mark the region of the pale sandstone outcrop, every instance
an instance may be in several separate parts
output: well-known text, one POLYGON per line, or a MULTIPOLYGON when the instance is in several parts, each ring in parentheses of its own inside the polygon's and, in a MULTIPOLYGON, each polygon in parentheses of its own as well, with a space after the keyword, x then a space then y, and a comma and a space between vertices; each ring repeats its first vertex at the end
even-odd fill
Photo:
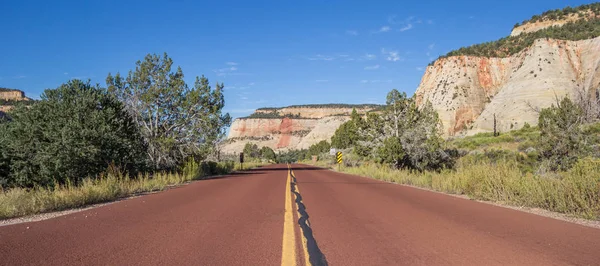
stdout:
MULTIPOLYGON (((233 121, 227 140, 223 145, 221 151, 226 154, 238 153, 242 151, 246 143, 250 142, 256 144, 260 147, 265 146, 269 147, 277 151, 287 151, 293 149, 305 149, 316 143, 325 140, 329 141, 339 126, 350 119, 352 108, 305 107, 295 107, 289 108, 285 107, 274 109, 259 109, 254 113, 269 113, 275 110, 281 115, 300 115, 301 118, 239 118, 233 121)), ((373 109, 366 107, 364 108, 356 108, 358 113, 363 114, 373 109)))
POLYGON ((0 99, 5 100, 14 100, 16 101, 29 100, 25 95, 23 91, 15 90, 11 91, 0 91, 0 99))
POLYGON ((544 39, 537 39, 532 46, 510 57, 504 58, 488 58, 469 56, 455 56, 437 60, 433 65, 428 67, 416 92, 417 103, 422 104, 426 101, 430 101, 440 117, 445 135, 454 135, 458 133, 470 135, 479 132, 493 131, 493 115, 496 114, 498 130, 505 131, 522 127, 524 123, 537 124, 538 115, 533 109, 549 107, 557 97, 572 95, 579 89, 587 90, 592 96, 600 86, 600 37, 589 40, 571 41, 544 39))

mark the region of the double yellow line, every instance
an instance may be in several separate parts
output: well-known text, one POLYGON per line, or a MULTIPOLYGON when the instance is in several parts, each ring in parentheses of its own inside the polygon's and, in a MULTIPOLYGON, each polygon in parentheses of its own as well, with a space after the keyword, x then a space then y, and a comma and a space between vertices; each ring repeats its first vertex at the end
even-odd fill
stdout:
MULTIPOLYGON (((290 165, 288 163, 288 172, 286 184, 285 201, 284 226, 282 248, 282 256, 281 265, 286 266, 293 266, 297 265, 296 246, 296 231, 294 225, 294 217, 293 212, 295 207, 297 213, 297 217, 301 217, 301 215, 298 211, 298 206, 292 203, 292 177, 296 178, 290 165)), ((308 266, 312 265, 309 260, 306 237, 301 233, 302 229, 299 228, 301 235, 302 244, 300 248, 302 252, 303 259, 299 261, 304 261, 304 265, 308 266)), ((295 192, 299 195, 299 189, 297 183, 295 186, 295 192)))

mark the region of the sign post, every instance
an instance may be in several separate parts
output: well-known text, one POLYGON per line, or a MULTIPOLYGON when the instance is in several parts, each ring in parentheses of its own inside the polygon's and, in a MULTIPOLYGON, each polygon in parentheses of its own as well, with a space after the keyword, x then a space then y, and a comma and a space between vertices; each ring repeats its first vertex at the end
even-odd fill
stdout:
POLYGON ((245 169, 243 167, 244 158, 244 154, 242 151, 240 154, 239 160, 241 165, 240 169, 241 167, 241 170, 245 169))
POLYGON ((337 152, 336 155, 336 160, 338 164, 338 171, 340 171, 342 162, 343 162, 342 156, 342 152, 337 152))

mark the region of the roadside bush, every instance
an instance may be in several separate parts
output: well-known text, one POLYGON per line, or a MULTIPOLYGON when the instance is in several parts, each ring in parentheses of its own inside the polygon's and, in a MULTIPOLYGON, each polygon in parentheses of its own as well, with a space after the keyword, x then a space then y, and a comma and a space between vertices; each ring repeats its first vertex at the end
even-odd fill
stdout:
POLYGON ((539 126, 541 133, 538 146, 542 158, 547 161, 548 168, 553 171, 560 170, 566 170, 576 163, 578 159, 584 156, 588 147, 588 137, 584 132, 582 126, 583 111, 580 107, 573 103, 570 99, 565 97, 555 105, 544 109, 540 113, 539 122, 539 126))
POLYGON ((10 162, 8 173, 0 182, 5 187, 15 187, 52 186, 56 183, 63 184, 70 182, 77 184, 84 178, 95 177, 111 164, 117 165, 121 169, 133 174, 142 169, 145 161, 145 149, 136 124, 124 109, 122 103, 101 88, 79 80, 72 80, 56 89, 49 89, 42 94, 40 101, 28 108, 23 106, 15 108, 10 114, 11 121, 0 126, 0 141, 2 148, 0 163, 1 171, 6 171, 6 163, 10 162))

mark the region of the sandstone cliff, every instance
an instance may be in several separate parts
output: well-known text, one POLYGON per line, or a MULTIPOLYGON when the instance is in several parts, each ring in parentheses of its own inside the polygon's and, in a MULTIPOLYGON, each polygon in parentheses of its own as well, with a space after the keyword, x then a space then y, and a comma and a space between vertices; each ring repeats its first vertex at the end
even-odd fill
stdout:
POLYGON ((4 113, 9 111, 9 110, 13 108, 13 104, 16 102, 23 101, 31 101, 31 99, 26 97, 24 92, 19 90, 10 89, 4 88, 0 88, 0 112, 4 113))
POLYGON ((1 88, 0 93, 0 100, 11 101, 17 101, 30 100, 29 98, 25 97, 25 93, 23 91, 17 90, 12 90, 1 88))
POLYGON ((323 105, 309 105, 307 106, 295 106, 279 108, 264 108, 258 109, 252 116, 245 118, 239 118, 233 121, 228 137, 222 148, 222 152, 226 154, 237 153, 242 151, 246 143, 251 142, 256 144, 260 147, 265 146, 269 147, 276 151, 286 151, 292 149, 305 149, 316 143, 325 140, 329 141, 339 126, 350 119, 350 115, 354 107, 358 113, 363 114, 375 108, 377 106, 367 105, 360 105, 356 106, 342 105, 330 107, 323 105), (267 117, 267 114, 272 114, 275 113, 280 117, 267 117))
POLYGON ((568 41, 545 39, 537 39, 532 46, 510 57, 504 58, 489 58, 469 56, 456 56, 439 59, 433 65, 428 67, 415 94, 419 105, 429 100, 438 112, 446 135, 454 135, 459 132, 467 134, 493 130, 493 117, 496 113, 497 128, 502 131, 520 128, 526 123, 536 124, 538 115, 533 109, 549 107, 559 97, 572 94, 582 89, 593 95, 600 86, 600 37, 588 40, 568 41))

